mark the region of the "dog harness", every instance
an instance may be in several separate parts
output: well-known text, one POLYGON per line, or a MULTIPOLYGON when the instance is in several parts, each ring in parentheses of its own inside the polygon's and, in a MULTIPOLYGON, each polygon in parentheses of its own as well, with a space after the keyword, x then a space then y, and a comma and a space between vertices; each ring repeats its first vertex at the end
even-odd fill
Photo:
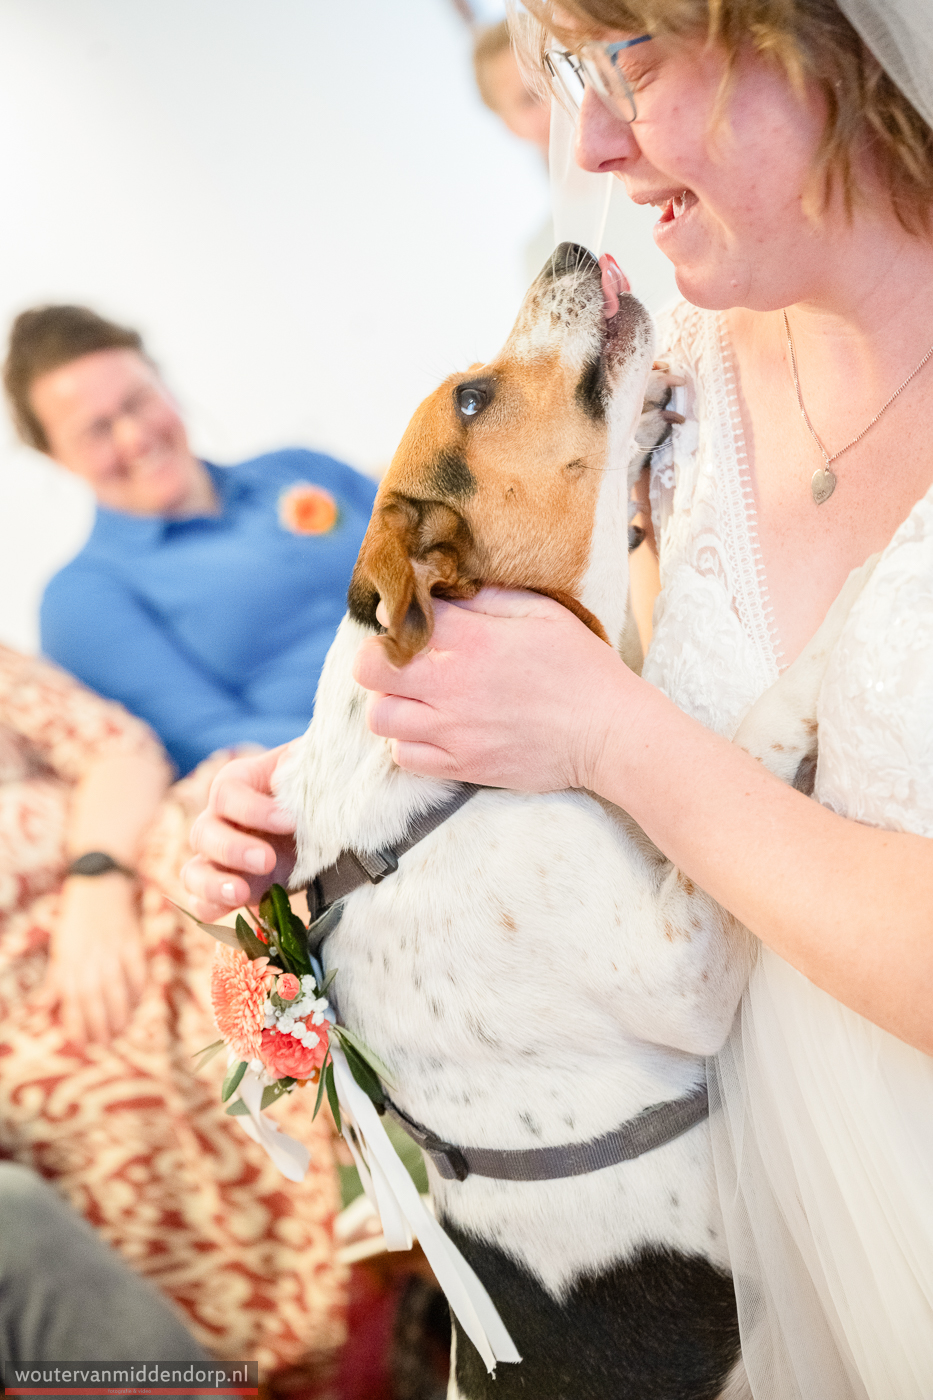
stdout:
MULTIPOLYGON (((431 1159, 442 1179, 463 1181, 470 1175, 513 1181, 541 1181, 583 1175, 636 1158, 676 1139, 709 1116, 708 1088, 704 1082, 677 1099, 649 1106, 610 1132, 584 1142, 530 1149, 495 1149, 466 1147, 449 1143, 409 1117, 388 1098, 382 1108, 431 1159)), ((339 925, 346 896, 367 883, 378 884, 398 869, 398 859, 465 805, 482 788, 474 784, 463 784, 449 801, 411 819, 407 832, 398 842, 377 852, 344 851, 306 886, 311 921, 308 931, 308 950, 317 958, 324 941, 339 925)))

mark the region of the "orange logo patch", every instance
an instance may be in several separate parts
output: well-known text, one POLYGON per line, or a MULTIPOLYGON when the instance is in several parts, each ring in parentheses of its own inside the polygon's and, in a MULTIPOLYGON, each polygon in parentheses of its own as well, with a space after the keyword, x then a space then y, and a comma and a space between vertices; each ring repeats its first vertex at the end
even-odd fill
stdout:
POLYGON ((339 514, 339 509, 333 496, 322 487, 306 482, 299 482, 286 490, 279 498, 279 518, 282 525, 291 532, 301 535, 318 535, 328 533, 336 524, 339 514))

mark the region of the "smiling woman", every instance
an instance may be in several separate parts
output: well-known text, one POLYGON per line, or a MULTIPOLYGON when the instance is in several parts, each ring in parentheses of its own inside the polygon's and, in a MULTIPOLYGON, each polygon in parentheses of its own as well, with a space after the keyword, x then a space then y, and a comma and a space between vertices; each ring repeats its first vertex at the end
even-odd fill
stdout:
POLYGON ((231 468, 218 468, 193 456, 179 411, 134 330, 108 322, 85 307, 50 306, 22 313, 13 328, 4 378, 15 421, 24 440, 91 485, 99 505, 89 544, 50 582, 41 606, 43 651, 97 691, 121 702, 156 728, 182 774, 215 749, 246 743, 272 746, 291 736, 309 718, 319 669, 343 611, 345 591, 374 496, 374 484, 335 460, 299 449, 274 453, 231 468))

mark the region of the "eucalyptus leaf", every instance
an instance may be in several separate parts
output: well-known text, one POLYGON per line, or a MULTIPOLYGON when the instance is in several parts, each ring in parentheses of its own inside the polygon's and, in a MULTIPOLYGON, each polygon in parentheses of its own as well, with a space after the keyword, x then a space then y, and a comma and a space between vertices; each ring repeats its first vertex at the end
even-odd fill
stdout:
POLYGON ((230 1099, 242 1080, 248 1066, 247 1061, 241 1061, 236 1065, 231 1067, 224 1080, 221 1090, 221 1101, 225 1103, 230 1099))
POLYGON ((198 1052, 192 1057, 198 1062, 194 1065, 195 1072, 198 1072, 208 1064, 225 1045, 225 1041, 221 1038, 198 1052))
POLYGON ((261 1111, 266 1109, 289 1091, 288 1087, 276 1082, 277 1084, 264 1088, 261 1099, 261 1111))
POLYGON ((342 1123, 334 1073, 333 1062, 331 1058, 322 1074, 325 1081, 328 1100, 338 1133, 342 1131, 342 1123))
POLYGON ((319 1077, 318 1089, 312 1119, 316 1118, 318 1112, 320 1108, 325 1090, 325 1067, 322 1065, 319 1077))
POLYGON ((236 920, 236 936, 239 946, 251 961, 261 957, 269 957, 270 948, 259 939, 242 914, 238 914, 236 920))
POLYGON ((214 938, 234 948, 240 947, 235 930, 223 925, 205 923, 198 919, 189 911, 171 901, 167 901, 179 912, 196 924, 201 930, 209 934, 214 938))
POLYGON ((387 1099, 378 1077, 372 1069, 352 1047, 349 1043, 344 1043, 343 1050, 349 1068, 357 1084, 375 1104, 384 1104, 387 1099))
POLYGON ((318 989, 317 995, 321 997, 326 996, 328 991, 332 984, 338 972, 338 968, 332 968, 327 973, 318 989))
POLYGON ((358 1037, 346 1027, 338 1024, 332 1027, 344 1046, 349 1043, 357 1053, 370 1067, 383 1080, 391 1087, 395 1087, 393 1074, 379 1057, 358 1037))
POLYGON ((230 1116, 249 1116, 249 1110, 243 1099, 238 1099, 226 1108, 226 1114, 230 1116))

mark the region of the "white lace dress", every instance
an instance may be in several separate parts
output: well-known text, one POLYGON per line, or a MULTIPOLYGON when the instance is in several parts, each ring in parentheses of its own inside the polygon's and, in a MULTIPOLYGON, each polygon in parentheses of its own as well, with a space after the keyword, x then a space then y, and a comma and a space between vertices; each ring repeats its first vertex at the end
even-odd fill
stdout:
MULTIPOLYGON (((717 1168, 738 1294, 746 1360, 756 1400, 930 1400, 933 1395, 933 1061, 834 1001, 772 952, 762 949, 730 1041, 711 1066, 717 1168)), ((710 729, 731 738, 748 706, 779 676, 780 654, 757 544, 754 509, 728 346, 721 317, 681 304, 661 322, 663 357, 688 380, 680 407, 687 418, 652 474, 652 508, 660 546, 662 589, 644 675, 710 729)), ((819 706, 820 750, 815 797, 841 814, 880 827, 933 836, 933 489, 899 528, 850 616, 827 671, 819 706)))

